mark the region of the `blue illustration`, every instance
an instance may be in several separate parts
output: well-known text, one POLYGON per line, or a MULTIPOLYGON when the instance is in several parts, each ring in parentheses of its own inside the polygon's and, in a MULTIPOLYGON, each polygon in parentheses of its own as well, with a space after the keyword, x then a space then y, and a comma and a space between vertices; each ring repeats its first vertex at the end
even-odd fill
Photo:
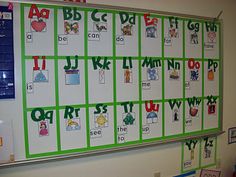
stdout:
POLYGON ((199 78, 199 71, 197 70, 191 70, 190 73, 190 80, 195 81, 197 81, 199 78))
POLYGON ((156 68, 148 68, 147 72, 148 74, 148 80, 157 80, 158 78, 158 74, 156 68))
POLYGON ((37 74, 35 77, 34 82, 47 82, 48 81, 46 77, 42 71, 41 71, 38 73, 37 74))

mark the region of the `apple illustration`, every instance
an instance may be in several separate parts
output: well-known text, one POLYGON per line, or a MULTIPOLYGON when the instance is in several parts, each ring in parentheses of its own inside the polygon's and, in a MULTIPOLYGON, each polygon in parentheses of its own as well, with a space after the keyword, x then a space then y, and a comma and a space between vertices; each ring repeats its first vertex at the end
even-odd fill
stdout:
POLYGON ((32 21, 31 24, 32 28, 37 32, 41 32, 45 29, 46 25, 46 21, 45 23, 42 19, 37 20, 39 21, 36 20, 32 21))
POLYGON ((197 115, 198 111, 198 109, 194 107, 191 107, 189 111, 190 115, 193 117, 195 117, 197 115))

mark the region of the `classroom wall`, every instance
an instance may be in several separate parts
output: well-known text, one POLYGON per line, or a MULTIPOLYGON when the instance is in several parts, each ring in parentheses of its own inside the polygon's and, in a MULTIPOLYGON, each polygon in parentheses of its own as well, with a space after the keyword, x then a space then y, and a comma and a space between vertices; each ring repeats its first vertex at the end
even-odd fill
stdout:
MULTIPOLYGON (((161 172, 161 177, 168 177, 179 174, 181 165, 181 148, 180 143, 174 143, 165 145, 108 154, 77 159, 53 162, 14 167, 4 169, 0 169, 0 177, 31 177, 53 176, 62 177, 66 176, 75 177, 122 177, 152 177, 154 172, 161 172)), ((177 0, 130 0, 126 1, 110 0, 89 0, 87 2, 114 5, 151 9, 173 12, 197 15, 213 17, 217 16, 220 11, 223 10, 222 18, 224 23, 223 35, 224 39, 223 45, 224 61, 224 95, 223 128, 226 132, 229 127, 236 126, 235 108, 236 92, 235 94, 236 82, 235 76, 236 60, 236 47, 235 43, 236 39, 235 31, 236 27, 235 21, 236 13, 236 0, 177 0)), ((224 177, 228 177, 232 176, 233 165, 236 164, 236 145, 227 145, 228 135, 225 133, 219 137, 218 146, 218 163, 221 167, 224 177)), ((19 116, 19 120, 22 114, 21 107, 21 88, 21 71, 20 58, 16 58, 16 77, 16 99, 9 101, 0 101, 0 108, 1 116, 7 117, 12 116, 19 116)), ((23 132, 22 127, 13 127, 18 130, 23 132)), ((20 152, 22 145, 16 145, 19 149, 20 152)), ((15 49, 17 53, 19 54, 19 49, 15 49)), ((15 26, 20 25, 15 23, 15 26)))

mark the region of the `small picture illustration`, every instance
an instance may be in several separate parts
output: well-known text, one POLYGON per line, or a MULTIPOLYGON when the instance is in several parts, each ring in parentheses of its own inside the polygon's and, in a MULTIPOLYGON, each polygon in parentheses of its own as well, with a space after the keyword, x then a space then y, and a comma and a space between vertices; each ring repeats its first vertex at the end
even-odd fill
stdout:
POLYGON ((209 69, 208 72, 208 76, 207 74, 208 77, 209 82, 210 81, 214 81, 214 73, 213 69, 209 69))
POLYGON ((135 123, 135 113, 134 113, 128 112, 130 113, 123 113, 123 121, 124 125, 134 125, 135 123))
POLYGON ((66 35, 70 35, 79 34, 79 23, 76 21, 64 21, 64 32, 66 35))
POLYGON ((191 70, 190 71, 190 81, 198 81, 199 79, 199 70, 197 69, 193 69, 191 70))
POLYGON ((214 104, 209 104, 208 107, 208 114, 211 115, 216 113, 216 105, 214 104))
POLYGON ((174 108, 172 112, 173 122, 178 122, 180 120, 180 116, 179 113, 180 115, 179 109, 175 108, 175 110, 174 108))
POLYGON ((124 72, 124 83, 132 83, 133 82, 133 78, 132 71, 131 69, 125 69, 124 72))
POLYGON ((65 84, 68 85, 80 85, 80 71, 78 70, 65 70, 65 84))
POLYGON ((97 32, 107 32, 107 23, 98 22, 100 23, 96 22, 93 24, 94 31, 97 32))
POLYGON ((178 29, 172 26, 172 27, 169 28, 168 34, 170 38, 179 38, 179 34, 178 29))
POLYGON ((108 127, 108 119, 109 121, 108 113, 102 113, 100 114, 94 114, 95 129, 96 128, 101 128, 108 127))
POLYGON ((210 158, 211 158, 212 150, 212 148, 208 146, 205 146, 204 149, 204 157, 205 159, 210 158))
POLYGON ((216 32, 214 31, 210 31, 208 32, 207 33, 207 37, 208 43, 216 43, 216 32))
POLYGON ((132 36, 133 34, 133 25, 127 24, 126 25, 122 25, 121 30, 123 36, 132 36))
POLYGON ((172 70, 169 70, 169 79, 172 80, 179 80, 180 76, 180 74, 179 70, 174 69, 170 69, 172 70))
POLYGON ((192 117, 198 117, 198 113, 199 111, 198 106, 193 106, 191 107, 190 107, 189 111, 189 115, 192 117))
POLYGON ((40 137, 44 136, 48 136, 49 134, 49 125, 47 120, 42 120, 44 121, 40 121, 38 124, 39 130, 39 135, 40 137))
POLYGON ((149 124, 157 123, 158 121, 158 114, 156 112, 152 111, 153 112, 148 112, 146 118, 146 123, 149 124))
POLYGON ((80 118, 74 118, 70 119, 65 119, 66 132, 67 131, 71 131, 80 130, 81 128, 80 118))
POLYGON ((148 68, 147 71, 147 80, 150 81, 150 80, 154 81, 159 79, 158 72, 158 68, 148 68))
POLYGON ((190 32, 190 44, 198 44, 199 43, 198 34, 195 30, 194 30, 190 32))
POLYGON ((49 77, 48 70, 36 70, 34 71, 33 72, 33 82, 35 83, 39 83, 48 82, 49 81, 49 77))
POLYGON ((99 84, 105 84, 105 70, 103 69, 99 69, 99 84))
POLYGON ((34 18, 30 19, 31 28, 31 32, 46 32, 47 26, 46 19, 40 18, 34 18))
POLYGON ((146 27, 146 37, 149 38, 157 38, 157 26, 155 25, 151 26, 146 27))

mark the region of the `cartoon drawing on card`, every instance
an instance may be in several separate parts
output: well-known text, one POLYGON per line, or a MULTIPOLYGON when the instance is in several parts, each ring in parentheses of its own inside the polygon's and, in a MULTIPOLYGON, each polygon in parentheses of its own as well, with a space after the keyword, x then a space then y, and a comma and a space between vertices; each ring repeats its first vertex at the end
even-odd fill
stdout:
POLYGON ((46 32, 46 28, 47 24, 46 26, 46 20, 41 18, 40 19, 34 18, 32 18, 31 21, 31 31, 34 32, 46 32))
POLYGON ((93 27, 94 31, 97 32, 107 32, 107 23, 101 22, 94 22, 93 27))
POLYGON ((198 37, 198 33, 195 31, 191 31, 190 34, 190 44, 198 44, 199 42, 198 37))
POLYGON ((159 104, 154 104, 152 100, 148 101, 150 102, 146 101, 145 103, 145 107, 147 114, 146 119, 146 123, 149 124, 157 123, 158 121, 158 120, 159 104))
POLYGON ((169 17, 169 28, 168 33, 169 37, 174 38, 178 38, 179 37, 178 26, 178 18, 174 17, 169 17))
POLYGON ((172 113, 173 118, 173 122, 175 122, 179 121, 180 117, 179 113, 180 114, 179 108, 178 110, 177 108, 173 110, 172 113))
POLYGON ((108 127, 109 119, 109 114, 107 112, 107 105, 101 104, 97 104, 96 106, 96 110, 94 112, 94 120, 95 128, 103 128, 108 127))
POLYGON ((73 21, 67 20, 68 21, 64 21, 64 32, 66 35, 70 35, 79 34, 79 23, 77 21, 73 21))
POLYGON ((146 37, 149 38, 157 38, 157 29, 158 19, 154 17, 152 18, 151 19, 150 14, 144 14, 144 18, 146 31, 146 37))
POLYGON ((215 96, 209 95, 211 96, 207 96, 207 100, 208 100, 207 104, 208 108, 208 115, 212 115, 216 114, 216 107, 217 101, 217 97, 215 96))
POLYGON ((194 152, 195 149, 198 142, 198 140, 190 140, 185 143, 185 144, 188 148, 188 149, 190 152, 190 159, 187 160, 192 160, 190 161, 194 160, 195 157, 194 152))
POLYGON ((198 44, 199 42, 198 34, 200 25, 198 22, 192 22, 192 20, 189 20, 187 26, 189 30, 190 40, 190 44, 198 44))
POLYGON ((215 76, 214 76, 216 71, 217 71, 218 66, 218 62, 211 60, 213 59, 208 59, 208 74, 207 75, 208 81, 214 81, 215 76))
POLYGON ((125 69, 124 72, 124 83, 132 83, 133 81, 132 70, 130 69, 125 69))
POLYGON ((208 105, 208 114, 215 114, 216 112, 216 105, 212 104, 213 105, 208 105))
POLYGON ((99 69, 99 84, 105 84, 105 70, 103 69, 99 69))
POLYGON ((78 57, 76 54, 75 58, 75 62, 73 66, 72 63, 72 61, 70 57, 71 56, 68 56, 66 57, 67 65, 64 66, 65 74, 65 84, 68 85, 80 85, 80 70, 78 68, 78 57))
POLYGON ((36 83, 44 83, 49 81, 49 76, 48 72, 49 73, 47 69, 46 71, 46 58, 44 55, 42 58, 42 66, 40 69, 38 62, 39 56, 33 56, 34 61, 33 74, 33 82, 36 83))
POLYGON ((172 80, 179 80, 180 76, 180 62, 176 61, 173 60, 175 59, 172 59, 167 61, 168 63, 169 79, 172 80))
POLYGON ((122 35, 127 36, 132 36, 133 32, 133 25, 127 24, 126 25, 122 25, 121 29, 122 33, 122 35))
POLYGON ((180 75, 179 74, 179 70, 173 69, 171 69, 169 73, 169 76, 170 80, 179 80, 180 75))
POLYGON ((216 43, 216 32, 212 31, 209 31, 207 34, 208 42, 211 43, 216 43))
POLYGON ((78 70, 66 70, 65 73, 65 84, 68 85, 80 85, 80 71, 78 70))
POLYGON ((43 9, 39 10, 37 6, 34 4, 32 4, 29 12, 28 17, 30 20, 31 31, 34 32, 45 32, 46 30, 47 24, 46 20, 48 19, 50 14, 50 10, 48 9, 43 9))
POLYGON ((80 130, 81 128, 80 118, 74 118, 70 119, 65 119, 66 132, 67 131, 71 131, 80 130))
POLYGON ((135 113, 131 112, 127 113, 123 113, 123 121, 124 125, 134 125, 135 121, 135 113))
POLYGON ((80 130, 81 128, 80 116, 79 111, 80 113, 80 108, 75 108, 70 106, 66 106, 65 108, 64 117, 65 121, 65 125, 66 131, 73 131, 80 130))
POLYGON ((182 103, 182 101, 179 101, 175 99, 167 101, 169 102, 169 105, 172 111, 172 121, 174 122, 178 122, 180 119, 180 107, 182 103))
POLYGON ((102 113, 98 114, 94 114, 95 128, 101 128, 108 127, 108 119, 109 121, 108 113, 102 113))
POLYGON ((214 81, 214 73, 213 69, 209 69, 208 72, 208 80, 210 81, 214 81))
POLYGON ((208 137, 207 137, 203 139, 205 143, 204 144, 204 157, 205 159, 210 158, 211 158, 212 154, 213 144, 213 139, 211 139, 208 137))
POLYGON ((44 121, 40 121, 38 124, 39 130, 39 135, 40 137, 44 136, 48 136, 49 134, 49 125, 47 120, 42 120, 44 121))
POLYGON ((159 79, 158 70, 158 68, 147 68, 147 80, 150 81, 150 80, 154 81, 159 79))
POLYGON ((146 37, 149 38, 157 38, 157 26, 148 26, 150 27, 146 27, 146 37))
POLYGON ((199 117, 199 106, 202 100, 201 99, 196 97, 191 97, 193 98, 187 98, 187 100, 189 107, 189 118, 195 118, 199 117))
POLYGON ((188 60, 188 68, 190 72, 190 81, 197 81, 199 80, 200 66, 200 62, 196 61, 192 58, 188 60))

